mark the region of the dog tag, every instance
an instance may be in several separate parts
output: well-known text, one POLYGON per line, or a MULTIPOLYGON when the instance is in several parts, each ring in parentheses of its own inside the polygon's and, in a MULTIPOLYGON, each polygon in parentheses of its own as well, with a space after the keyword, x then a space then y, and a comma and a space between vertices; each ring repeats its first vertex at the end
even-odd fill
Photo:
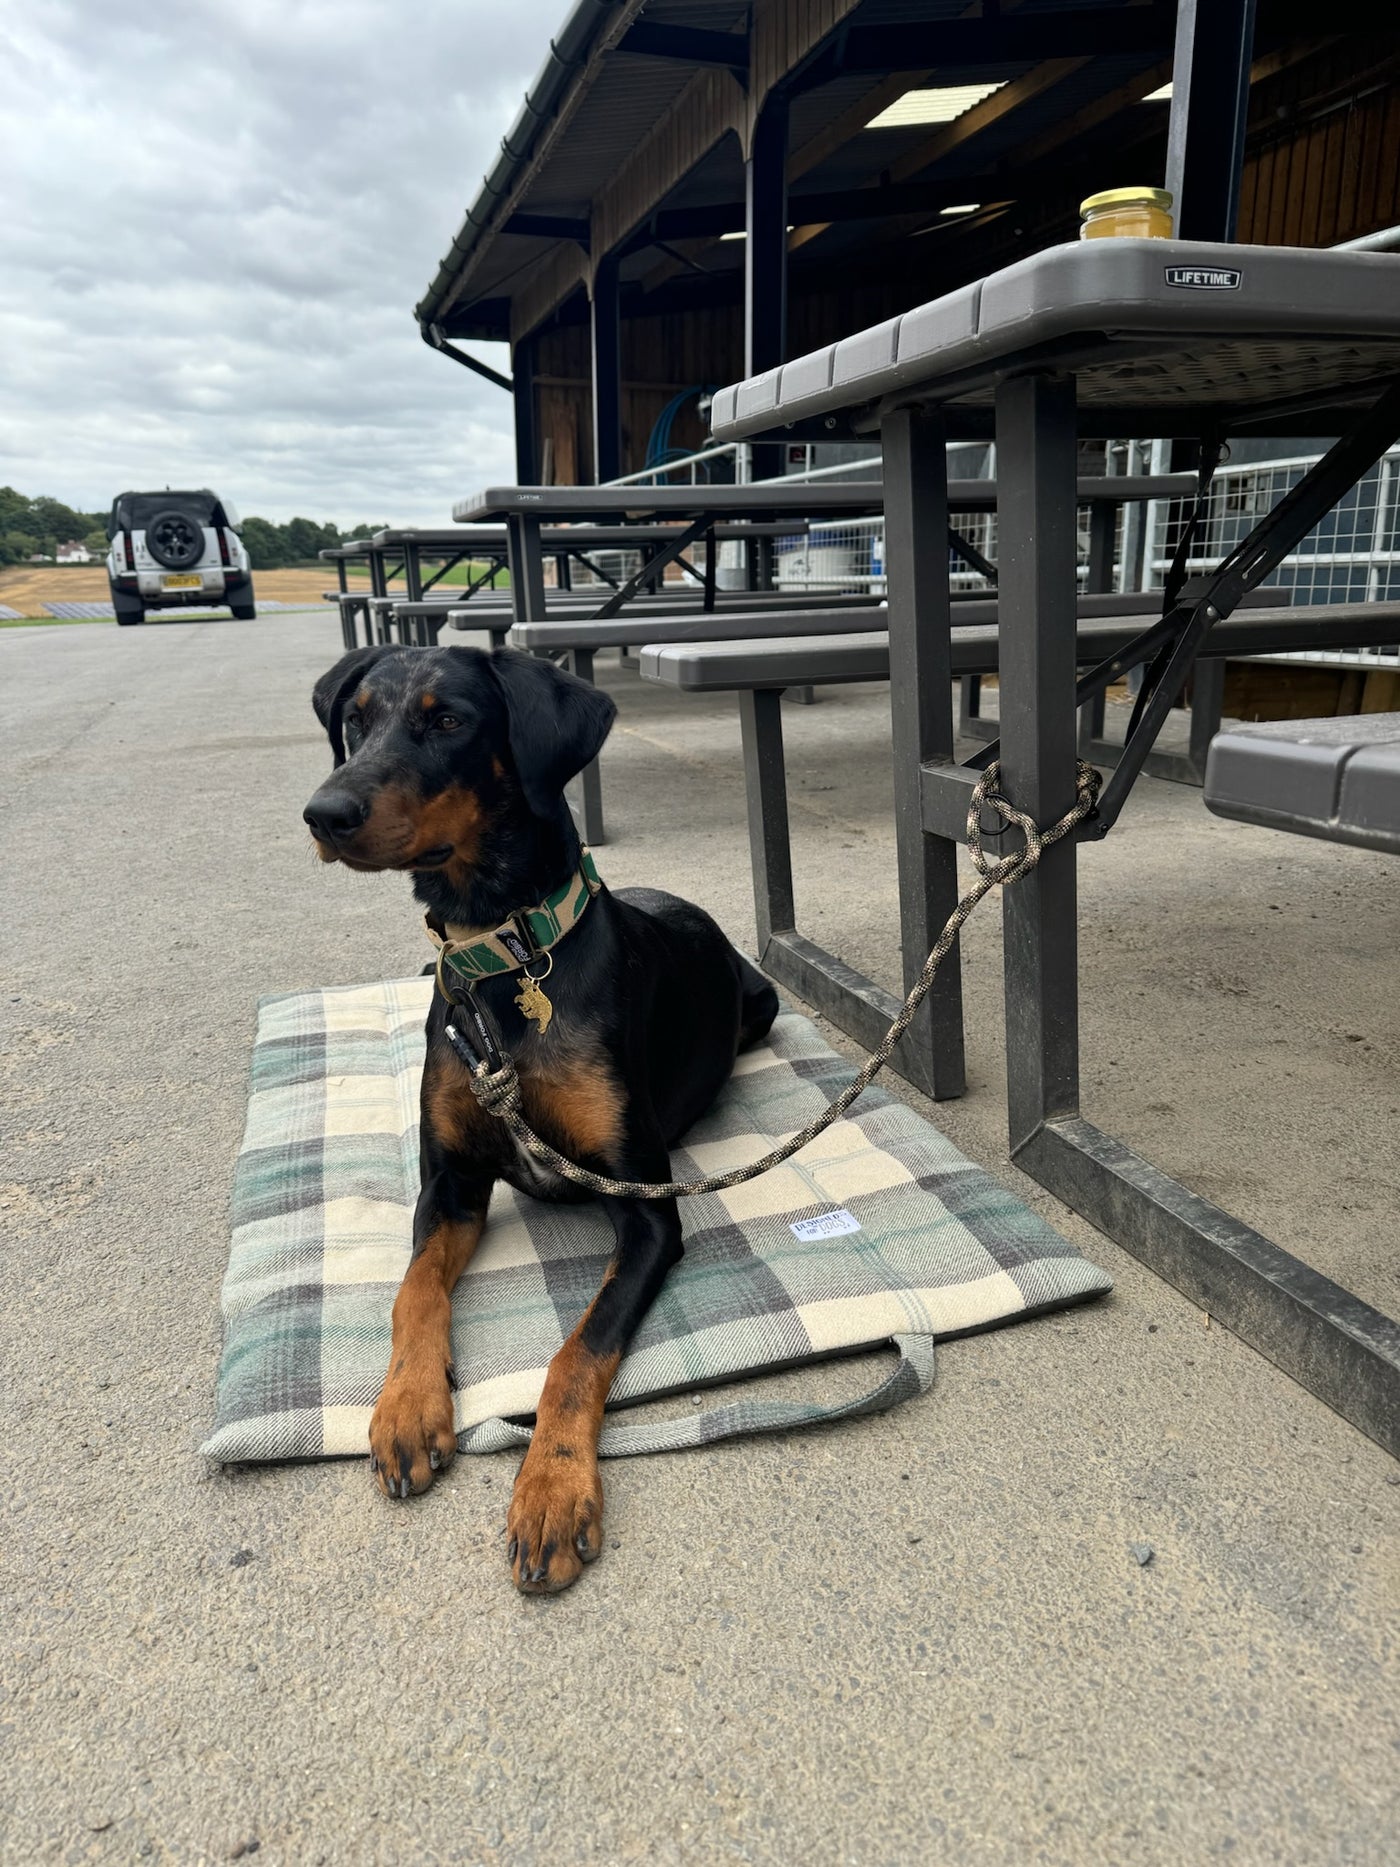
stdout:
POLYGON ((515 1002, 524 1017, 534 1023, 539 1034, 544 1035, 553 1016, 553 1007, 538 981, 527 974, 523 979, 516 997, 515 1002))

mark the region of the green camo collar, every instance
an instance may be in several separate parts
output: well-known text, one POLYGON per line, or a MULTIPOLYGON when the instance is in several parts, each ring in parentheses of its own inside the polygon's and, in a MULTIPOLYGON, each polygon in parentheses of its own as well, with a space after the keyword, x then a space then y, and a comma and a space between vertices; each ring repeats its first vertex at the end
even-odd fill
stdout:
POLYGON ((435 923, 431 915, 425 921, 427 932, 438 950, 438 982, 447 998, 446 975, 467 988, 486 977, 521 971, 560 942, 579 920, 602 885, 590 851, 584 846, 577 870, 557 889, 536 906, 519 911, 493 930, 474 929, 452 924, 435 923))

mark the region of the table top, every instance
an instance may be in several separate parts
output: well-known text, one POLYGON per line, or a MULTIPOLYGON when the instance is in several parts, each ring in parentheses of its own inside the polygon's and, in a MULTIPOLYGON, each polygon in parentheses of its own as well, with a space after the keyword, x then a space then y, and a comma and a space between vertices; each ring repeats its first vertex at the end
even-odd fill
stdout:
MULTIPOLYGON (((684 522, 673 519, 663 523, 602 526, 571 525, 542 527, 542 542, 547 550, 573 550, 640 549, 664 543, 684 522)), ((500 524, 433 528, 394 528, 375 534, 371 542, 375 549, 391 549, 411 545, 430 552, 471 549, 504 553, 507 541, 506 527, 500 524)), ((773 536, 801 529, 790 521, 715 527, 719 539, 773 536)))
POLYGON ((1075 373, 1082 418, 1100 414, 1099 427, 1137 434, 1199 432, 1207 415, 1238 430, 1276 416, 1294 421, 1292 432, 1314 431, 1330 411, 1371 400, 1382 383, 1400 374, 1400 260, 1390 254, 1155 240, 1096 239, 1050 248, 934 301, 716 393, 710 415, 715 440, 732 441, 844 416, 846 430, 869 431, 882 403, 937 402, 953 413, 988 409, 998 378, 1034 363, 1075 373))
POLYGON ((779 479, 743 484, 647 487, 633 486, 588 486, 492 487, 453 504, 453 518, 461 523, 473 523, 525 515, 548 520, 617 517, 760 519, 788 515, 799 517, 872 515, 883 511, 883 486, 880 481, 795 483, 779 479))
MULTIPOLYGON (((718 616, 737 610, 753 613, 768 610, 810 611, 815 598, 801 591, 717 591, 715 609, 704 610, 702 589, 695 583, 671 583, 663 592, 638 594, 616 618, 686 614, 718 616)), ((466 602, 459 591, 435 594, 416 601, 399 595, 371 596, 366 599, 374 611, 392 611, 396 616, 447 615, 449 620, 490 612, 513 613, 509 590, 500 590, 490 602, 480 595, 466 602)), ((596 621, 598 607, 612 593, 606 589, 562 590, 547 589, 547 611, 543 626, 553 627, 562 619, 581 622, 596 621)), ((874 606, 880 599, 865 593, 835 594, 822 597, 824 606, 852 608, 874 606)))
MULTIPOLYGON (((769 511, 792 515, 772 522, 714 528, 719 539, 791 532, 797 518, 815 519, 873 515, 884 511, 883 482, 789 482, 779 479, 741 486, 644 488, 648 495, 677 495, 665 508, 651 507, 660 519, 668 512, 673 519, 719 510, 734 515, 769 511)), ((612 496, 606 510, 619 510, 642 489, 611 487, 551 487, 547 488, 494 488, 454 507, 455 516, 493 514, 497 517, 536 509, 536 499, 549 501, 540 511, 555 519, 573 512, 598 517, 604 496, 612 496)), ((1194 474, 1082 477, 1076 495, 1084 503, 1102 500, 1117 502, 1188 496, 1196 489, 1194 474)), ((562 540, 583 549, 622 545, 634 529, 638 543, 665 540, 665 527, 541 527, 545 547, 562 540)), ((990 479, 961 479, 948 482, 948 504, 951 512, 989 512, 997 509, 997 481, 990 479)), ((459 533, 380 533, 375 543, 406 538, 446 540, 459 533)))

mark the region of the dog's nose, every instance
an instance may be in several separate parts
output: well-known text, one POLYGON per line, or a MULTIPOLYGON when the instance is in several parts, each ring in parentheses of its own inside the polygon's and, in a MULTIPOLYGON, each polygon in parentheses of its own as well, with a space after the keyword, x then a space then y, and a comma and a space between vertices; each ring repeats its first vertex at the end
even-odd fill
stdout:
POLYGON ((363 800, 343 791, 316 795, 304 809, 303 817, 314 833, 328 840, 351 835, 362 826, 369 816, 370 806, 363 800))

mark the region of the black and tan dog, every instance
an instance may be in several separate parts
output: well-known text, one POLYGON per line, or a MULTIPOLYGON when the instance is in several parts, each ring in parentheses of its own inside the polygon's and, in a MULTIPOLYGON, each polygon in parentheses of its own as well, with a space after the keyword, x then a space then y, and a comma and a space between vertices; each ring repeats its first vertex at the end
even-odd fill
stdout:
MULTIPOLYGON (((607 891, 585 865, 562 789, 600 750, 616 711, 610 698, 543 661, 508 652, 380 647, 347 654, 316 685, 313 703, 332 745, 336 768, 304 810, 320 857, 361 870, 408 870, 431 923, 455 942, 481 941, 503 967, 474 988, 518 1070, 526 1121, 560 1152, 607 1176, 654 1182, 670 1179, 669 1148, 716 1098, 740 1048, 765 1034, 777 1011, 776 993, 695 905, 653 890, 607 891), (525 983, 548 968, 547 986, 525 983)), ((578 1199, 578 1189, 544 1171, 472 1097, 466 1066, 446 1031, 452 1007, 436 991, 428 1020, 421 1117, 421 1177, 411 1262, 393 1308, 391 1365, 370 1426, 371 1459, 382 1489, 393 1498, 423 1491, 455 1452, 450 1293, 481 1238, 491 1188, 498 1177, 534 1198, 578 1199)), ((517 1587, 547 1593, 567 1587, 601 1550, 602 1494, 596 1448, 605 1402, 625 1347, 683 1249, 676 1202, 603 1198, 617 1246, 600 1290, 549 1368, 529 1449, 518 1474, 508 1520, 508 1551, 517 1587)))

